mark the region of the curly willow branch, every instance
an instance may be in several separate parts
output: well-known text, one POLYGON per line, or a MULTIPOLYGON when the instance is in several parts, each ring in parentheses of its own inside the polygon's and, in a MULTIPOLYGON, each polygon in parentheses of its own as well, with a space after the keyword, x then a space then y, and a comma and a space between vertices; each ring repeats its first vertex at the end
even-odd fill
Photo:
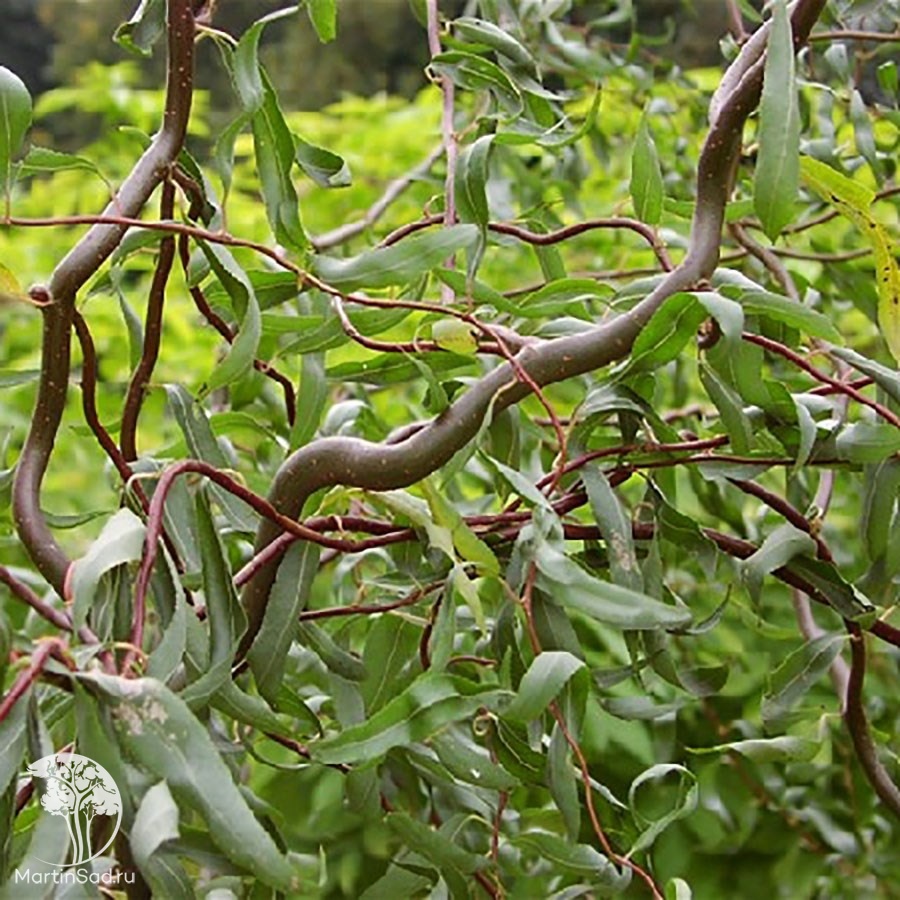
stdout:
MULTIPOLYGON (((51 533, 40 507, 40 490, 65 407, 70 369, 70 342, 77 292, 111 254, 123 237, 127 227, 115 224, 98 224, 93 226, 55 268, 48 287, 52 302, 43 308, 42 362, 38 393, 30 429, 18 463, 13 490, 13 512, 18 534, 34 564, 56 591, 62 594, 65 575, 70 561, 51 533)), ((192 0, 167 0, 168 61, 165 110, 162 127, 123 183, 104 213, 129 217, 137 216, 182 148, 190 112, 193 86, 194 25, 192 0)))
MULTIPOLYGON (((763 76, 762 57, 759 53, 749 65, 742 53, 733 65, 739 72, 726 96, 721 96, 699 159, 697 197, 687 255, 651 294, 626 313, 586 332, 524 347, 515 357, 516 366, 509 362, 490 371, 438 417, 405 440, 395 444, 379 444, 348 437, 324 437, 289 455, 276 474, 268 499, 280 513, 296 519, 310 494, 321 488, 340 484, 374 490, 398 489, 417 482, 445 464, 476 435, 486 415, 495 415, 528 395, 530 388, 515 375, 517 366, 538 386, 543 386, 595 370, 627 355, 641 329, 668 296, 689 288, 711 275, 718 261, 724 213, 740 148, 744 123, 759 101, 763 76)), ((260 628, 281 557, 258 569, 241 594, 250 623, 239 654, 245 654, 260 628)), ((792 17, 795 48, 805 41, 825 4, 825 0, 797 0, 792 17)), ((270 522, 260 524, 254 550, 258 554, 282 533, 280 527, 270 522)))

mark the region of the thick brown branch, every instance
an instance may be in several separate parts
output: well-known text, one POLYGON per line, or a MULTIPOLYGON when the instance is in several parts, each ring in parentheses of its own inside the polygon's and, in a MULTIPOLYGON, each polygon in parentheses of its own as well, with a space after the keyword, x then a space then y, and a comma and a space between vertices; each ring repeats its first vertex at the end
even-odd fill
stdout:
MULTIPOLYGON (((96 272, 119 243, 126 229, 122 224, 94 225, 55 268, 48 289, 52 302, 43 309, 44 320, 41 373, 31 427, 18 463, 13 489, 13 514, 19 536, 36 567, 52 586, 61 594, 69 559, 50 531, 40 507, 41 486, 65 407, 70 367, 70 341, 76 292, 96 272)), ((162 127, 124 182, 106 211, 109 215, 137 216, 183 145, 190 112, 193 83, 194 22, 190 0, 168 0, 168 67, 166 101, 162 127)))
MULTIPOLYGON (((277 510, 295 520, 311 494, 323 487, 341 484, 375 490, 398 489, 417 482, 442 466, 476 435, 486 415, 494 415, 527 396, 530 388, 515 375, 518 366, 540 387, 589 372, 626 356, 641 329, 668 296, 689 288, 711 275, 718 263, 725 207, 740 149, 744 123, 759 101, 762 82, 762 59, 751 65, 726 96, 722 96, 701 152, 698 168, 697 197, 688 251, 683 261, 647 297, 628 312, 585 333, 552 340, 535 347, 525 346, 516 356, 516 368, 509 362, 489 372, 437 418, 402 442, 382 445, 347 437, 322 438, 290 455, 277 473, 269 498, 277 510)), ((256 571, 241 595, 250 623, 239 653, 245 654, 260 627, 279 562, 278 558, 256 571)), ((823 8, 826 0, 800 0, 794 10, 792 25, 796 47, 802 45, 823 8)), ((257 532, 256 553, 278 537, 282 529, 267 520, 257 532)))

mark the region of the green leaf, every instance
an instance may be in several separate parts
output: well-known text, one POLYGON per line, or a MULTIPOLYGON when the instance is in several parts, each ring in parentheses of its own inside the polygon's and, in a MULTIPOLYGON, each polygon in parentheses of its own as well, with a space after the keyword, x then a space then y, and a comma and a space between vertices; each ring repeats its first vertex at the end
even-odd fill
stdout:
POLYGON ((784 566, 796 556, 816 555, 816 544, 810 535, 785 522, 774 530, 765 540, 758 550, 740 564, 741 575, 746 584, 751 595, 755 601, 759 600, 763 580, 765 576, 784 566))
POLYGON ((486 543, 474 533, 464 520, 456 507, 448 501, 440 491, 436 489, 431 481, 427 480, 422 483, 422 488, 427 500, 431 513, 436 524, 450 530, 454 546, 461 560, 468 563, 475 563, 481 573, 489 575, 498 575, 500 571, 499 563, 494 553, 486 543))
POLYGON ((718 411, 729 437, 733 450, 737 454, 745 455, 751 447, 753 431, 750 421, 743 408, 743 404, 738 393, 722 380, 711 367, 701 363, 699 370, 701 383, 718 411))
POLYGON ((230 296, 235 312, 241 319, 240 330, 225 356, 212 373, 206 384, 206 393, 230 384, 249 372, 256 356, 261 334, 261 314, 251 280, 224 246, 200 241, 200 245, 215 274, 230 296))
POLYGON ((207 731, 181 699, 153 679, 128 679, 96 673, 81 675, 83 682, 98 690, 111 708, 118 739, 125 753, 141 768, 164 780, 182 806, 190 808, 203 818, 215 843, 230 860, 263 883, 291 893, 298 891, 299 883, 291 863, 281 853, 268 833, 254 816, 217 751, 207 731))
MULTIPOLYGON (((101 177, 100 171, 94 162, 85 157, 48 148, 35 146, 32 145, 22 163, 22 172, 32 171, 51 172, 61 171, 80 170, 88 171, 101 177)), ((157 241, 161 234, 157 231, 157 241)))
POLYGON ((630 374, 637 372, 654 370, 676 358, 688 342, 695 338, 697 330, 706 317, 706 311, 692 293, 676 293, 663 302, 637 337, 632 347, 631 356, 621 370, 630 374))
POLYGON ((774 726, 783 721, 793 708, 823 676, 837 657, 848 638, 843 634, 825 634, 803 644, 788 656, 771 674, 767 690, 763 698, 761 713, 764 722, 769 726, 774 726))
POLYGON ((747 314, 761 315, 799 330, 812 337, 818 337, 837 344, 843 343, 843 338, 828 317, 786 297, 768 292, 751 290, 747 291, 731 286, 724 286, 721 292, 737 299, 747 314))
POLYGON ((463 16, 452 21, 453 28, 460 36, 473 43, 485 45, 515 63, 529 69, 533 69, 535 65, 534 59, 530 52, 513 36, 492 22, 472 17, 463 16))
POLYGON ((783 735, 771 738, 747 739, 689 751, 694 754, 707 754, 735 752, 760 763, 810 762, 820 750, 820 743, 810 739, 793 736, 783 735))
POLYGON ((325 188, 335 188, 349 186, 352 180, 350 169, 345 160, 336 153, 308 142, 294 135, 296 161, 302 170, 319 186, 325 188))
POLYGON ((437 74, 448 76, 457 86, 474 91, 488 91, 509 119, 514 119, 523 111, 523 101, 521 91, 507 74, 498 66, 490 61, 471 53, 456 51, 450 51, 432 57, 430 66, 437 74))
POLYGON ((613 888, 616 893, 623 891, 631 881, 631 869, 626 869, 620 873, 611 861, 592 846, 585 844, 572 843, 556 835, 544 831, 530 830, 516 836, 510 841, 514 846, 533 852, 545 859, 556 869, 590 876, 597 887, 601 885, 613 888))
POLYGON ((536 550, 535 557, 538 571, 537 586, 551 596, 558 597, 561 603, 592 618, 624 630, 635 630, 683 627, 691 622, 691 612, 685 607, 670 606, 641 593, 596 578, 559 551, 544 543, 536 550))
POLYGON ((209 640, 209 667, 198 679, 187 686, 181 696, 186 702, 195 706, 205 704, 231 676, 231 667, 239 642, 247 627, 247 619, 239 600, 226 555, 204 491, 198 491, 195 498, 197 533, 201 557, 202 588, 206 605, 209 640))
POLYGON ((445 350, 461 355, 472 355, 477 351, 478 347, 473 328, 470 324, 456 318, 442 318, 432 324, 432 338, 438 346, 445 350))
POLYGON ((834 348, 831 352, 839 359, 847 363, 855 369, 872 378, 879 387, 895 402, 900 403, 900 372, 882 365, 858 353, 847 348, 834 348))
POLYGON ((759 114, 759 149, 754 181, 754 208, 769 239, 774 240, 793 216, 793 208, 799 185, 799 149, 800 127, 799 101, 795 78, 795 63, 790 21, 785 0, 775 0, 773 10, 765 62, 764 81, 759 114))
POLYGON ((258 58, 259 41, 265 26, 271 22, 293 14, 296 9, 286 8, 264 16, 256 21, 245 31, 234 50, 232 72, 234 84, 239 100, 244 111, 250 114, 256 113, 262 106, 265 100, 266 90, 263 71, 258 58))
POLYGON ((337 31, 337 19, 336 0, 307 0, 307 13, 321 43, 326 43, 335 39, 337 31))
POLYGON ((187 874, 173 854, 166 853, 161 849, 166 842, 177 840, 179 836, 179 811, 164 780, 149 788, 142 799, 129 834, 129 846, 135 862, 155 894, 176 900, 192 898, 194 894, 187 874))
POLYGON ((32 119, 32 100, 26 86, 18 76, 6 67, 0 66, 0 186, 8 195, 13 179, 12 165, 15 160, 22 151, 26 135, 32 119))
POLYGON ((522 679, 514 700, 502 713, 507 720, 526 723, 546 712, 547 708, 574 675, 585 666, 583 661, 564 651, 546 651, 537 656, 522 679))
POLYGON ((465 147, 457 159, 455 184, 457 205, 462 221, 473 222, 484 231, 487 227, 490 217, 486 188, 489 172, 489 161, 494 135, 490 134, 480 137, 473 143, 465 147))
POLYGON ((650 847, 659 835, 674 822, 689 815, 696 809, 699 797, 699 790, 695 776, 683 766, 674 764, 657 764, 646 770, 633 781, 629 789, 628 803, 635 821, 640 826, 646 826, 629 851, 629 855, 634 855, 650 847), (667 786, 662 783, 674 774, 678 776, 678 783, 672 798, 671 808, 661 816, 648 817, 641 810, 638 793, 646 785, 653 785, 652 789, 644 788, 644 793, 651 791, 654 796, 652 805, 655 812, 662 800, 660 795, 667 796, 667 786))
POLYGON ((287 248, 294 250, 305 250, 310 245, 300 219, 299 201, 291 176, 296 153, 295 142, 282 113, 273 88, 264 73, 264 97, 262 105, 251 117, 251 126, 254 142, 255 157, 268 219, 276 240, 287 248))
POLYGON ((261 627, 248 653, 248 661, 261 695, 272 703, 276 702, 280 685, 283 679, 285 661, 291 644, 295 638, 298 614, 305 608, 312 583, 318 568, 320 550, 318 545, 305 541, 298 541, 291 545, 282 558, 266 607, 261 627))
POLYGON ((876 560, 884 556, 888 551, 897 500, 900 495, 900 461, 892 458, 875 465, 867 474, 867 484, 863 504, 863 516, 861 526, 861 531, 868 557, 872 560, 876 560))
POLYGON ((165 31, 166 19, 166 0, 141 0, 137 9, 130 19, 118 27, 112 38, 127 50, 142 56, 150 56, 153 46, 165 31))
POLYGON ((475 225, 458 225, 428 233, 419 233, 388 247, 374 249, 354 257, 339 258, 320 255, 313 258, 312 267, 314 274, 328 284, 349 292, 361 288, 381 288, 408 283, 440 265, 449 257, 472 244, 479 234, 475 225))
POLYGON ((891 424, 859 421, 843 428, 837 436, 835 443, 838 458, 858 463, 880 462, 900 450, 900 430, 891 424))
POLYGON ((518 779, 484 753, 477 750, 466 740, 457 736, 448 729, 435 735, 430 742, 439 759, 452 776, 466 783, 493 790, 506 791, 511 790, 519 784, 518 779))
POLYGON ((388 814, 385 820, 388 826, 397 833, 407 847, 423 856, 434 864, 440 870, 451 869, 468 875, 487 867, 488 862, 487 858, 465 850, 452 842, 448 837, 404 813, 396 812, 388 814))
POLYGON ((23 758, 25 754, 27 743, 27 724, 28 694, 18 700, 4 720, 0 724, 0 794, 9 786, 23 767, 23 758))
POLYGON ((837 569, 834 564, 809 557, 795 557, 788 565, 788 569, 806 580, 825 597, 830 606, 845 618, 856 620, 873 612, 874 608, 869 599, 852 584, 846 581, 837 569))
MULTIPOLYGON (((209 463, 222 470, 229 469, 230 463, 218 441, 202 406, 180 385, 166 384, 165 388, 170 409, 183 435, 190 456, 209 463)), ((224 489, 210 484, 209 488, 218 506, 226 515, 230 525, 235 530, 249 533, 255 529, 255 518, 246 504, 224 489)), ((179 522, 167 520, 167 526, 173 526, 177 533, 179 522)))
POLYGON ((553 728, 548 749, 546 770, 548 787, 565 823, 569 840, 577 841, 581 824, 581 808, 574 766, 570 760, 569 745, 564 732, 557 721, 553 728))
POLYGON ((664 196, 664 187, 661 169, 655 143, 651 134, 646 113, 641 118, 631 157, 631 176, 629 189, 637 217, 649 225, 656 225, 661 221, 664 196))
POLYGON ((128 509, 121 509, 108 520, 99 536, 92 544, 85 555, 73 563, 69 576, 69 590, 73 605, 72 611, 73 625, 76 630, 85 625, 96 596, 98 586, 103 575, 117 566, 140 559, 143 551, 145 528, 144 523, 128 509))
POLYGON ((347 680, 359 682, 365 680, 367 676, 365 665, 358 657, 347 651, 335 642, 326 631, 310 622, 300 623, 298 630, 298 637, 301 642, 308 645, 316 654, 330 671, 347 680))
POLYGON ((469 718, 482 708, 495 709, 502 699, 509 697, 509 692, 499 689, 483 688, 463 679, 439 673, 425 673, 364 723, 345 729, 342 733, 312 745, 310 749, 313 758, 325 764, 340 763, 357 764, 376 760, 393 748, 426 740, 449 724, 469 718))

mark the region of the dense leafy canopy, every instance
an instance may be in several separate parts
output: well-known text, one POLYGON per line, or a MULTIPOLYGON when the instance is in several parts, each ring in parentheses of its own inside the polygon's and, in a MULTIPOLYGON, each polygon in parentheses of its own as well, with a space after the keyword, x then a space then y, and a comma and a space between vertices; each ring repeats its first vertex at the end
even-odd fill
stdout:
POLYGON ((900 874, 897 583, 900 572, 900 274, 897 259, 898 2, 861 12, 847 0, 776 0, 765 13, 735 1, 722 67, 689 70, 661 59, 652 40, 623 38, 632 4, 480 0, 455 18, 431 0, 413 3, 432 59, 415 100, 347 97, 317 112, 290 112, 259 57, 266 33, 301 26, 328 43, 342 23, 335 0, 302 1, 229 35, 198 0, 144 0, 116 33, 122 47, 169 58, 166 89, 137 90, 130 66, 89 66, 77 81, 33 100, 15 72, 0 68, 0 183, 3 189, 0 346, 0 882, 64 858, 65 834, 34 798, 27 763, 72 744, 111 773, 123 795, 123 826, 113 854, 92 860, 93 873, 130 872, 129 896, 447 897, 889 897, 900 874), (191 80, 194 44, 215 48, 236 102, 233 122, 211 127, 206 95, 191 80), (75 155, 57 150, 45 122, 64 109, 88 111, 113 126, 75 155))

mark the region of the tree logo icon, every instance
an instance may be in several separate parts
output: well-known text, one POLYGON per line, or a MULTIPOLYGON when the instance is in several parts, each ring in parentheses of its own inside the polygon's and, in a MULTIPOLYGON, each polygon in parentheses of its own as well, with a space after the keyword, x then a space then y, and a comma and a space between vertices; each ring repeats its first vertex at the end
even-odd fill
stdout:
POLYGON ((49 814, 65 817, 71 844, 70 861, 65 868, 83 864, 100 855, 113 841, 121 824, 122 804, 120 792, 114 780, 104 768, 90 758, 69 751, 42 757, 27 767, 27 773, 41 783, 41 805, 49 814), (98 850, 92 851, 92 845, 105 840, 98 850))

